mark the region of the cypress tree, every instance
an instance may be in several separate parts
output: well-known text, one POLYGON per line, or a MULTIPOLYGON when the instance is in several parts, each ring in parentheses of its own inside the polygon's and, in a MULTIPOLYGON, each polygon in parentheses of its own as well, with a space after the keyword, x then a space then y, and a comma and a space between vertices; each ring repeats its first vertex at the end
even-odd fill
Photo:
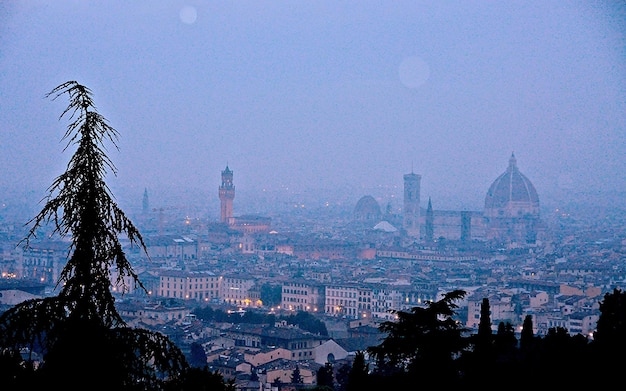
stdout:
POLYGON ((526 351, 530 350, 533 346, 534 342, 534 335, 532 317, 530 314, 527 314, 524 319, 520 336, 520 348, 522 351, 526 351))

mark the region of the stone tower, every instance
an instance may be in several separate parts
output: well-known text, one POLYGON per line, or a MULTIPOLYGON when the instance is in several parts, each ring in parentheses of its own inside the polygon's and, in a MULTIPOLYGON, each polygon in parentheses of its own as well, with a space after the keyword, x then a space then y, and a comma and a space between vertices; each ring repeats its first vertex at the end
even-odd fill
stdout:
POLYGON ((428 202, 426 213, 425 222, 425 235, 424 240, 429 243, 434 241, 434 213, 430 196, 428 202))
POLYGON ((220 221, 230 225, 233 218, 233 202, 235 195, 235 188, 233 182, 233 171, 229 169, 228 164, 225 169, 221 173, 221 178, 222 182, 219 188, 220 210, 220 221))
POLYGON ((149 204, 149 200, 147 188, 145 188, 143 196, 142 205, 142 210, 144 214, 147 214, 150 210, 149 204))
POLYGON ((412 173, 404 175, 404 198, 403 221, 403 227, 406 231, 406 234, 416 240, 420 240, 420 186, 421 176, 412 172, 412 173))

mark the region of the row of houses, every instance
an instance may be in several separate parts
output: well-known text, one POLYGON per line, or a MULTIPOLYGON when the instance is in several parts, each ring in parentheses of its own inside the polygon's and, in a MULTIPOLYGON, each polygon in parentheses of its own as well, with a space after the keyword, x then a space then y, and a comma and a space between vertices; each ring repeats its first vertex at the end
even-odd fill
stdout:
MULTIPOLYGON (((499 322, 507 322, 520 326, 524 315, 531 314, 535 317, 534 325, 537 333, 544 334, 552 327, 565 327, 573 334, 581 333, 587 335, 591 333, 599 316, 599 304, 601 291, 597 288, 582 290, 566 284, 547 283, 540 280, 521 279, 508 282, 508 289, 481 287, 465 287, 468 294, 463 303, 459 303, 459 315, 469 329, 475 329, 478 325, 482 300, 488 297, 491 308, 491 318, 495 330, 499 322)), ((434 282, 381 279, 366 280, 356 283, 323 282, 304 278, 293 278, 281 283, 281 305, 277 309, 285 311, 300 311, 347 319, 371 319, 375 321, 393 320, 395 316, 393 310, 403 311, 418 306, 424 306, 427 302, 437 300, 444 288, 434 282)), ((260 292, 260 281, 255 276, 238 274, 220 275, 207 271, 191 271, 168 269, 144 270, 139 277, 151 298, 184 300, 196 304, 229 305, 244 308, 264 308, 260 292)), ((0 303, 13 304, 34 297, 38 293, 20 292, 20 288, 8 286, 0 291, 0 303)), ((112 277, 114 293, 137 294, 137 288, 127 276, 118 282, 114 272, 112 277)))
POLYGON ((117 304, 120 313, 130 326, 157 330, 169 335, 186 349, 193 343, 201 345, 206 355, 207 366, 213 371, 218 371, 227 379, 235 379, 238 390, 266 390, 276 383, 289 384, 297 367, 303 385, 315 385, 317 370, 330 362, 335 368, 350 363, 357 351, 365 352, 369 346, 378 345, 382 340, 383 334, 368 321, 347 321, 344 333, 332 335, 320 335, 303 330, 282 320, 272 325, 260 324, 202 322, 194 316, 188 306, 181 305, 179 301, 162 301, 151 305, 135 300, 124 300, 117 304))
MULTIPOLYGON (((244 307, 263 307, 259 288, 263 282, 281 286, 281 309, 291 311, 304 311, 349 319, 363 319, 388 320, 394 317, 392 310, 405 310, 434 300, 449 287, 461 288, 473 293, 477 286, 489 287, 460 305, 462 320, 470 327, 475 327, 480 301, 487 296, 493 303, 494 321, 508 321, 515 325, 521 324, 522 315, 533 314, 539 319, 535 323, 541 334, 552 325, 569 325, 568 330, 586 330, 598 312, 593 306, 576 303, 576 310, 566 314, 555 298, 571 295, 580 295, 598 303, 601 291, 597 284, 585 283, 585 291, 572 288, 579 285, 582 279, 593 281, 589 275, 597 275, 599 270, 591 269, 589 265, 576 267, 571 263, 558 263, 555 269, 560 280, 572 280, 575 284, 560 282, 549 282, 548 274, 538 275, 536 267, 527 267, 533 273, 526 275, 524 270, 517 274, 523 278, 510 278, 506 274, 496 275, 486 261, 477 258, 438 254, 388 248, 376 250, 379 265, 389 269, 378 274, 372 265, 377 261, 347 260, 332 260, 323 267, 320 260, 293 261, 294 255, 282 262, 268 257, 264 263, 241 260, 233 253, 233 260, 220 263, 218 258, 201 262, 196 259, 202 251, 209 251, 209 244, 201 245, 199 240, 176 235, 153 238, 148 242, 150 251, 155 257, 148 262, 139 262, 139 276, 150 297, 180 299, 198 303, 223 304, 244 307), (437 262, 445 270, 438 279, 433 273, 421 276, 428 268, 428 262, 437 262), (544 303, 524 297, 543 293, 551 298, 544 303), (451 271, 455 264, 464 275, 451 271), (301 270, 300 277, 295 277, 296 269, 301 270), (374 273, 379 277, 368 277, 374 273)), ((55 283, 67 257, 69 242, 57 241, 46 241, 39 244, 35 243, 27 250, 14 249, 9 253, 5 251, 0 265, 3 275, 13 278, 37 281, 52 287, 55 283)), ((114 283, 113 290, 119 293, 134 294, 137 288, 129 278, 123 278, 121 284, 114 283)), ((137 248, 128 247, 127 252, 134 260, 142 252, 137 248)), ((117 277, 113 272, 112 281, 117 281, 117 277)))
MULTIPOLYGON (((301 278, 281 282, 281 310, 302 311, 352 319, 367 318, 386 320, 394 318, 390 310, 405 310, 436 299, 438 291, 434 284, 413 285, 406 281, 373 282, 369 283, 325 283, 301 278)), ((155 297, 180 299, 209 304, 223 304, 244 307, 260 307, 264 305, 260 297, 260 288, 258 279, 250 275, 217 275, 211 272, 200 272, 175 270, 154 271, 150 276, 141 275, 143 283, 155 297)), ((128 288, 116 284, 113 290, 122 291, 128 288)), ((126 286, 132 285, 127 281, 126 286)))

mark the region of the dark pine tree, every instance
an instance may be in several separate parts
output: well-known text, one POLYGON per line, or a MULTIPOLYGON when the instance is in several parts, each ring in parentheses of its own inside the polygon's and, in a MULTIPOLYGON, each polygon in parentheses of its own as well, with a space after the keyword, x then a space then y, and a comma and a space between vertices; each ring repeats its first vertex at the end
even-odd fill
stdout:
POLYGON ((369 365, 365 361, 365 353, 362 351, 356 351, 355 357, 348 375, 348 379, 346 388, 346 391, 357 391, 366 389, 368 384, 369 376, 369 365))
POLYGON ((538 378, 547 383, 544 384, 553 384, 563 388, 578 389, 581 384, 580 368, 589 368, 589 346, 587 338, 581 334, 571 335, 566 328, 560 327, 550 328, 547 333, 538 343, 540 345, 538 354, 537 373, 538 378), (555 363, 558 363, 558 370, 555 370, 555 363))
POLYGON ((163 391, 236 391, 235 383, 234 379, 225 380, 221 374, 217 371, 212 371, 208 369, 208 365, 202 368, 194 367, 190 368, 180 385, 169 384, 163 391))
POLYGON ((509 322, 500 322, 494 340, 494 348, 498 361, 512 361, 516 355, 517 351, 518 343, 513 325, 509 322))
POLYGON ((594 379, 598 386, 607 389, 623 381, 623 369, 626 364, 626 359, 624 359, 624 352, 626 352, 626 292, 620 289, 614 289, 613 291, 605 294, 599 305, 600 314, 596 329, 591 344, 593 363, 590 367, 595 375, 594 379))
POLYGON ((205 351, 202 345, 197 342, 192 342, 190 345, 189 364, 192 366, 201 368, 207 365, 207 356, 205 351))
POLYGON ((481 305, 480 318, 478 330, 478 336, 483 340, 482 342, 490 344, 492 340, 492 325, 490 315, 490 304, 488 298, 483 298, 481 305))
POLYGON ((50 187, 42 210, 29 222, 30 228, 27 236, 20 244, 28 248, 42 226, 51 225, 55 236, 68 237, 68 259, 56 283, 60 290, 57 296, 27 300, 0 314, 0 354, 13 359, 26 351, 26 358, 19 361, 20 368, 29 368, 27 372, 10 369, 10 373, 25 376, 11 379, 16 389, 44 389, 84 390, 95 385, 102 389, 129 390, 161 390, 172 385, 180 385, 189 369, 184 353, 166 336, 158 332, 128 327, 117 310, 111 288, 111 270, 117 270, 115 283, 125 292, 127 277, 138 288, 147 292, 127 258, 120 237, 124 237, 131 245, 141 249, 149 257, 141 234, 114 201, 105 180, 107 172, 117 173, 107 154, 105 143, 109 142, 116 148, 118 134, 96 110, 91 91, 73 80, 57 86, 46 96, 55 99, 68 94, 70 102, 60 117, 69 116, 71 121, 62 139, 74 150, 65 172, 55 179, 50 187), (35 354, 42 357, 36 368, 32 365, 35 354))
POLYGON ((300 370, 298 366, 296 366, 294 370, 292 372, 290 380, 292 384, 297 384, 295 385, 303 384, 303 379, 300 370))
POLYGON ((334 390, 334 369, 331 363, 327 362, 324 366, 319 368, 317 372, 316 377, 318 387, 322 387, 323 389, 334 390))
POLYGON ((494 340, 494 359, 495 363, 492 372, 492 378, 496 381, 504 382, 508 379, 516 378, 520 372, 518 365, 518 341, 515 334, 514 326, 509 322, 501 322, 498 324, 498 328, 494 340))
POLYGON ((535 338, 533 328, 532 316, 529 314, 527 314, 524 319, 520 336, 520 350, 523 352, 527 352, 531 350, 534 346, 535 338))
POLYGON ((626 352, 626 293, 619 289, 614 289, 612 293, 606 293, 599 305, 600 315, 594 335, 594 344, 605 353, 611 355, 618 352, 626 352))
POLYGON ((271 386, 274 387, 278 388, 280 390, 281 387, 283 383, 280 378, 281 377, 276 377, 275 379, 270 382, 271 386))
POLYGON ((338 391, 346 391, 348 384, 349 373, 352 367, 350 363, 342 363, 336 371, 335 374, 337 386, 336 389, 338 391))
POLYGON ((493 370, 493 365, 495 360, 494 345, 494 338, 491 327, 490 308, 489 298, 483 298, 481 305, 480 318, 477 334, 471 335, 471 349, 463 352, 461 363, 463 364, 464 381, 468 384, 472 383, 481 384, 483 380, 488 377, 493 370))
POLYGON ((382 322, 378 328, 387 335, 379 345, 370 347, 367 350, 376 361, 377 377, 382 370, 386 372, 385 376, 408 377, 410 382, 421 381, 434 382, 444 379, 451 385, 459 380, 459 363, 457 359, 467 346, 468 342, 467 338, 463 335, 464 329, 454 317, 457 307, 456 302, 464 297, 466 292, 462 290, 455 290, 446 294, 438 301, 428 303, 427 307, 413 307, 410 312, 400 311, 393 311, 398 320, 382 322))
POLYGON ((526 314, 524 318, 520 335, 518 357, 518 368, 520 372, 520 378, 518 384, 526 386, 530 386, 536 379, 540 378, 540 374, 542 370, 540 363, 540 344, 541 340, 539 337, 535 337, 533 327, 532 315, 526 314))

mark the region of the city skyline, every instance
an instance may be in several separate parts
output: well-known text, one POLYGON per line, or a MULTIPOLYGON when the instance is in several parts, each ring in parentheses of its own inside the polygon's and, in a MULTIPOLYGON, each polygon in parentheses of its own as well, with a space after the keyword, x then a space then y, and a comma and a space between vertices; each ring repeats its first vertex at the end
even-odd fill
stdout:
POLYGON ((617 204, 624 196, 626 177, 626 90, 625 7, 616 3, 535 2, 526 4, 405 2, 384 5, 373 3, 302 2, 297 5, 279 1, 194 3, 176 2, 89 2, 8 1, 0 5, 0 128, 0 202, 16 199, 34 210, 52 180, 63 171, 69 155, 60 141, 67 122, 58 120, 65 102, 52 102, 43 96, 61 82, 74 79, 92 89, 98 109, 120 133, 119 150, 109 153, 118 174, 108 182, 121 205, 139 209, 145 188, 155 208, 191 202, 217 216, 220 210, 217 189, 220 173, 227 164, 234 171, 238 197, 233 207, 243 214, 252 203, 295 202, 312 198, 324 202, 356 203, 364 194, 383 199, 402 192, 402 175, 412 172, 422 175, 422 207, 430 197, 436 209, 481 210, 489 184, 506 169, 509 156, 515 152, 521 170, 535 185, 543 206, 572 202, 617 204))

